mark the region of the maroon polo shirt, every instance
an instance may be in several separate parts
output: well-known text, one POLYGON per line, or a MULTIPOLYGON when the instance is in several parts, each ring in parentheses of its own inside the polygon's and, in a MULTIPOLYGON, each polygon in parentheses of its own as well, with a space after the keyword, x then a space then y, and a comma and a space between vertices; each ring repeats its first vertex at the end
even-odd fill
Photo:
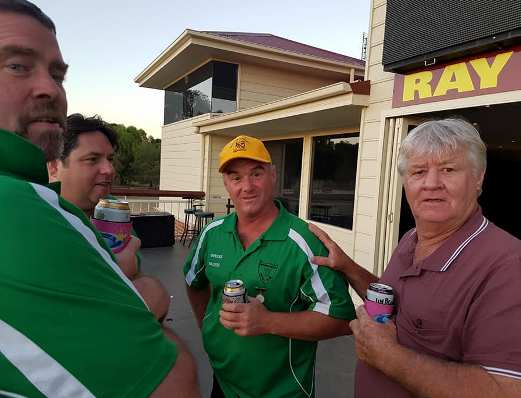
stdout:
MULTIPOLYGON (((492 374, 521 379, 521 241, 489 222, 478 209, 461 228, 431 255, 419 262, 413 264, 414 250, 418 240, 414 229, 403 236, 380 281, 393 287, 396 301, 396 317, 397 335, 399 343, 418 352, 449 361, 479 365, 492 374)), ((355 396, 359 398, 369 398, 381 396, 388 398, 403 397, 413 397, 409 392, 377 370, 359 361, 356 373, 355 396)))

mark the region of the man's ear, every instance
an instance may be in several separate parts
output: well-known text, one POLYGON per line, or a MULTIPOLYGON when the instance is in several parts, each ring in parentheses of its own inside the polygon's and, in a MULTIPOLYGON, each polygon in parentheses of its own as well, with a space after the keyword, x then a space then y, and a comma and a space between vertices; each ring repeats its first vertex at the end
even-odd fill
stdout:
POLYGON ((53 160, 47 162, 47 169, 49 177, 49 182, 54 182, 58 181, 58 164, 59 160, 53 160))

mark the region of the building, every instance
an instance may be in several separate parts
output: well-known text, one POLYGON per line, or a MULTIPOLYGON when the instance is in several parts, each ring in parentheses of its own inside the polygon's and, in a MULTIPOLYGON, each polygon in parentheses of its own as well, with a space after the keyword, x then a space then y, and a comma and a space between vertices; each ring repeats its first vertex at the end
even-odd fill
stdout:
POLYGON ((270 35, 186 31, 135 80, 141 85, 166 90, 163 135, 161 189, 201 189, 206 192, 210 206, 226 196, 217 170, 218 151, 230 137, 242 134, 254 135, 267 142, 279 171, 279 193, 287 202, 289 208, 303 218, 314 221, 324 228, 354 260, 376 274, 381 274, 400 236, 414 224, 403 195, 401 183, 396 170, 397 150, 403 137, 424 119, 456 115, 464 117, 478 127, 489 150, 488 168, 480 203, 487 218, 521 238, 521 224, 515 191, 521 159, 521 11, 521 1, 473 0, 427 2, 416 0, 371 0, 366 71, 362 61, 317 49, 270 35), (218 75, 221 61, 236 73, 235 83, 221 88, 217 74, 213 86, 214 95, 183 102, 195 104, 190 118, 178 121, 170 115, 169 106, 182 100, 172 98, 168 89, 185 87, 196 74, 213 62, 218 75))
POLYGON ((265 141, 277 170, 279 184, 278 193, 290 211, 305 218, 319 222, 348 250, 352 247, 355 193, 361 111, 368 105, 369 83, 362 80, 366 64, 361 60, 323 50, 269 34, 222 32, 203 32, 187 30, 135 79, 143 87, 165 90, 165 118, 162 133, 161 176, 160 188, 167 190, 200 190, 206 192, 207 207, 217 215, 224 214, 227 196, 218 169, 218 155, 225 143, 237 135, 244 134, 257 137, 265 141))

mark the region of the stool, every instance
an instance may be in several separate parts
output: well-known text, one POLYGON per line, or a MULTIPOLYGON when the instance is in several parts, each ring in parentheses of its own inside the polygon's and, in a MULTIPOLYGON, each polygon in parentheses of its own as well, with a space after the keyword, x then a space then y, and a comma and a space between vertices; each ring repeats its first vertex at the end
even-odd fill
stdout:
POLYGON ((191 246, 193 239, 199 236, 202 230, 214 217, 214 213, 213 212, 209 212, 197 210, 194 213, 194 214, 196 218, 196 224, 195 231, 192 235, 191 239, 190 240, 189 247, 191 246))
POLYGON ((188 208, 184 209, 185 218, 184 219, 184 229, 179 241, 180 243, 182 240, 183 246, 184 246, 189 234, 191 234, 191 239, 193 239, 194 235, 197 231, 197 219, 194 214, 199 210, 196 208, 202 206, 202 204, 194 203, 194 200, 190 198, 188 204, 188 208), (192 225, 192 228, 189 226, 192 225))

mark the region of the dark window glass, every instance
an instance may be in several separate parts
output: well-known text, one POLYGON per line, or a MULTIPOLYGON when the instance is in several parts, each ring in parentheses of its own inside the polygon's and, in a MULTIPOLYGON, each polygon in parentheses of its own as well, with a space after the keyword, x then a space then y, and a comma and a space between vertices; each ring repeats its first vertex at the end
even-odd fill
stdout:
POLYGON ((165 91, 165 96, 164 119, 164 124, 168 124, 183 119, 184 108, 183 103, 183 97, 184 97, 182 92, 169 91, 165 91))
POLYGON ((237 72, 238 65, 215 61, 206 64, 177 82, 165 90, 165 101, 164 124, 167 124, 211 112, 218 113, 232 112, 236 110, 237 72))
POLYGON ((215 98, 232 101, 236 101, 237 79, 237 71, 238 65, 215 61, 213 64, 213 98, 215 98))
POLYGON ((234 100, 228 100, 217 98, 212 98, 212 113, 227 113, 236 111, 236 101, 234 100))
POLYGON ((211 112, 211 103, 212 83, 212 79, 208 78, 194 86, 186 91, 184 95, 185 101, 185 112, 186 118, 198 116, 207 113, 211 112))
POLYGON ((352 229, 354 204, 357 160, 359 140, 359 133, 354 134, 348 134, 313 137, 312 179, 311 184, 308 217, 311 220, 338 226, 343 228, 352 229))
POLYGON ((300 186, 301 176, 302 155, 303 143, 303 139, 294 139, 290 140, 270 141, 265 142, 266 147, 270 153, 272 161, 276 168, 277 178, 277 185, 275 195, 291 213, 298 215, 299 207, 300 186))

